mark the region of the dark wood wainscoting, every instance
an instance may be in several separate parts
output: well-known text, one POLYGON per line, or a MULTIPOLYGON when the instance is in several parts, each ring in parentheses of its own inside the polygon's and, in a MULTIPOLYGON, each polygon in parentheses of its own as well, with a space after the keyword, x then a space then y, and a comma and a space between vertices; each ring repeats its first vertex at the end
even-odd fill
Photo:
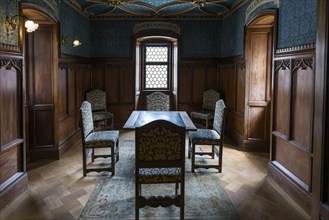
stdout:
POLYGON ((219 62, 216 60, 207 60, 203 61, 180 61, 178 65, 178 110, 190 112, 194 110, 201 110, 202 106, 203 91, 209 88, 211 88, 221 92, 220 89, 220 73, 219 62))
POLYGON ((25 155, 24 122, 23 124, 24 113, 22 107, 23 105, 23 81, 22 58, 20 57, 7 56, 9 57, 0 56, 0 210, 7 205, 14 199, 27 189, 27 179, 25 155))
POLYGON ((275 57, 274 62, 273 86, 272 127, 271 150, 271 157, 269 165, 269 174, 306 212, 310 213, 311 209, 312 179, 313 147, 312 148, 313 132, 314 94, 315 84, 314 86, 315 74, 314 60, 315 50, 307 51, 299 51, 298 55, 294 54, 282 55, 275 57))
POLYGON ((107 102, 107 110, 114 114, 114 129, 121 129, 128 118, 130 114, 134 109, 135 101, 135 63, 131 60, 93 60, 91 67, 91 89, 100 89, 106 92, 107 102))
POLYGON ((245 62, 242 57, 235 57, 221 60, 220 69, 220 74, 221 78, 220 83, 220 90, 222 91, 223 97, 227 106, 227 114, 226 125, 225 129, 228 137, 236 143, 243 150, 247 150, 244 146, 244 135, 245 131, 244 126, 245 99, 245 87, 246 75, 245 62))
POLYGON ((91 86, 91 65, 83 59, 74 59, 64 58, 60 60, 58 74, 58 135, 59 151, 61 155, 68 149, 81 141, 80 126, 79 118, 80 120, 79 112, 80 106, 85 97, 86 92, 90 90, 91 86))

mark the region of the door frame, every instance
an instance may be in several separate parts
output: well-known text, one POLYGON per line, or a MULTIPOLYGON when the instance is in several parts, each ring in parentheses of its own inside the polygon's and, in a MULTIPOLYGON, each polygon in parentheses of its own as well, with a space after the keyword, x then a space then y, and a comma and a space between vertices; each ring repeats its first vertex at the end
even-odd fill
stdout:
POLYGON ((244 56, 246 64, 246 75, 245 98, 245 106, 244 129, 244 133, 243 142, 244 148, 254 151, 269 152, 270 154, 271 133, 272 120, 271 122, 272 115, 272 84, 273 64, 274 52, 276 47, 277 25, 277 9, 269 9, 260 12, 251 17, 245 25, 244 34, 244 56), (270 50, 268 47, 267 53, 269 57, 268 64, 270 65, 268 71, 265 81, 266 92, 265 97, 267 103, 266 110, 266 117, 265 128, 266 128, 264 141, 255 139, 249 138, 249 107, 249 93, 250 83, 249 79, 250 71, 250 64, 248 60, 248 46, 247 37, 248 32, 252 29, 260 29, 263 28, 271 28, 271 42, 268 44, 271 46, 270 50), (268 22, 266 22, 266 18, 269 18, 268 22), (257 22, 262 21, 259 23, 257 22))
MULTIPOLYGON (((49 11, 42 7, 31 3, 22 3, 20 4, 23 15, 28 15, 28 18, 35 21, 39 24, 49 25, 52 30, 52 40, 51 45, 52 51, 52 62, 51 67, 53 84, 52 85, 53 102, 54 106, 53 113, 53 119, 54 129, 53 127, 54 146, 58 148, 58 129, 56 129, 58 126, 57 114, 58 114, 57 104, 58 90, 58 82, 57 78, 58 74, 58 68, 59 46, 59 22, 57 18, 49 11)), ((28 54, 26 42, 27 37, 25 35, 22 41, 23 54, 24 58, 23 83, 24 98, 23 103, 23 110, 25 114, 24 126, 24 134, 25 138, 26 150, 25 154, 26 160, 26 166, 30 161, 29 148, 29 124, 31 119, 29 119, 29 109, 32 105, 29 92, 29 84, 27 74, 29 70, 27 68, 27 56, 33 56, 33 54, 28 54)))
POLYGON ((316 65, 315 80, 314 115, 313 122, 314 120, 313 139, 313 163, 312 172, 313 176, 312 181, 312 200, 311 219, 320 219, 320 215, 324 219, 329 219, 328 205, 324 205, 324 200, 329 198, 325 198, 324 194, 329 192, 328 185, 325 189, 325 184, 327 185, 329 180, 325 173, 328 173, 329 160, 327 156, 329 151, 328 142, 328 137, 325 136, 329 131, 328 117, 327 113, 329 107, 328 102, 329 98, 328 83, 329 41, 328 43, 329 33, 329 24, 328 20, 329 16, 329 1, 318 0, 317 34, 316 43, 316 65))

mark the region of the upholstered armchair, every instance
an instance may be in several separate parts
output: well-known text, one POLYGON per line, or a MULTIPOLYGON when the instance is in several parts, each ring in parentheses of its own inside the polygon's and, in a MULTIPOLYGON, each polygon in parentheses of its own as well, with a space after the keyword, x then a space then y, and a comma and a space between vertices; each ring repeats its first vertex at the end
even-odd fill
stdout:
POLYGON ((115 165, 119 158, 119 131, 115 130, 111 130, 97 131, 94 130, 94 125, 91 107, 91 105, 88 101, 84 101, 81 106, 80 111, 81 124, 82 146, 83 168, 83 177, 89 172, 96 172, 107 171, 112 172, 112 175, 115 175, 115 165), (97 165, 93 166, 96 158, 99 157, 106 158, 110 157, 112 160, 106 160, 106 164, 102 166, 97 165), (95 149, 99 149, 101 148, 107 148, 111 153, 95 154, 95 149), (87 151, 91 150, 91 163, 89 164, 87 163, 88 155, 87 151))
POLYGON ((95 89, 86 93, 86 100, 91 103, 92 112, 93 118, 94 124, 95 122, 95 127, 99 127, 97 128, 101 130, 109 129, 113 129, 113 124, 114 116, 112 113, 107 111, 106 104, 106 92, 96 89, 95 89), (107 123, 111 122, 110 123, 110 124, 107 123))
POLYGON ((199 111, 195 111, 191 112, 191 118, 195 123, 197 127, 209 128, 210 124, 214 117, 214 112, 216 103, 220 98, 220 93, 213 89, 208 89, 203 92, 203 96, 202 109, 199 111))
POLYGON ((154 92, 146 96, 146 110, 151 111, 169 111, 170 109, 170 96, 161 92, 154 92))
POLYGON ((188 158, 192 157, 191 166, 191 171, 194 172, 196 168, 216 168, 220 173, 222 170, 222 157, 223 151, 224 133, 226 112, 226 108, 225 104, 223 100, 217 100, 216 104, 213 122, 213 129, 197 129, 196 131, 192 131, 188 132, 189 139, 189 143, 188 158), (200 164, 196 164, 196 155, 202 156, 209 155, 213 160, 215 157, 215 153, 218 158, 218 163, 213 165, 214 164, 206 164, 208 163, 200 164), (211 151, 207 151, 203 150, 201 151, 197 151, 196 146, 203 147, 199 145, 211 145, 211 151))
MULTIPOLYGON (((166 120, 156 120, 135 129, 135 135, 136 143, 135 176, 136 179, 135 184, 135 197, 136 203, 135 207, 136 219, 139 219, 139 209, 147 206, 156 207, 160 206, 167 207, 174 205, 180 208, 180 219, 184 219, 185 171, 185 127, 181 127, 166 120), (174 183, 173 192, 174 195, 165 195, 153 196, 149 197, 142 194, 142 184, 164 184, 174 183)), ((171 194, 170 191, 164 194, 171 194)))

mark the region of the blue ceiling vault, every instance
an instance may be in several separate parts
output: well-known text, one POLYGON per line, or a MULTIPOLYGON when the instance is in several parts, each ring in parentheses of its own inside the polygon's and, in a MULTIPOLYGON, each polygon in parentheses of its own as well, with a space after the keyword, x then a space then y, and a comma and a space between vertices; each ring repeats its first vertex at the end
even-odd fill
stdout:
POLYGON ((247 0, 70 0, 87 16, 93 18, 167 18, 223 18, 233 10, 245 3, 247 0))

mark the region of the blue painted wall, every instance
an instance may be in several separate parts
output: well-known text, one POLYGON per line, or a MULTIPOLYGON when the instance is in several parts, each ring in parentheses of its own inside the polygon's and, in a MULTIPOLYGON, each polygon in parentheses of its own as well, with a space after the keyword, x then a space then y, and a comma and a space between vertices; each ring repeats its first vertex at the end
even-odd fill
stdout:
POLYGON ((84 16, 79 13, 64 2, 60 0, 59 9, 60 31, 60 37, 64 36, 69 36, 69 43, 65 45, 61 45, 61 52, 65 54, 84 57, 90 57, 90 47, 91 43, 90 26, 90 21, 84 16), (72 43, 74 38, 78 38, 82 44, 78 47, 73 47, 72 43))
MULTIPOLYGON (((248 18, 246 18, 246 9, 252 1, 251 0, 222 21, 169 21, 178 24, 181 28, 180 55, 183 59, 187 58, 221 58, 235 56, 243 56, 244 50, 244 25, 252 16, 266 9, 278 8, 274 3, 267 3, 259 7, 252 12, 248 18)), ((280 5, 278 11, 278 26, 277 49, 312 43, 315 43, 316 35, 317 0, 280 0, 280 5)), ((133 49, 133 37, 132 28, 136 21, 96 21, 92 23, 92 40, 93 44, 92 48, 91 56, 96 57, 132 57, 133 49)))
MULTIPOLYGON (((278 24, 277 49, 285 48, 307 44, 315 43, 316 39, 316 30, 317 8, 317 0, 280 0, 280 5, 278 11, 278 24)), ((227 57, 244 55, 244 24, 246 23, 245 12, 251 1, 242 7, 223 20, 221 40, 222 45, 221 48, 221 57, 227 57)), ((272 3, 267 3, 257 8, 248 18, 248 19, 259 12, 266 9, 273 8, 278 8, 272 3)))
POLYGON ((278 24, 278 48, 283 48, 311 43, 315 43, 316 39, 316 29, 317 21, 316 23, 317 15, 317 0, 280 0, 280 4, 278 24))
MULTIPOLYGON (((36 4, 44 8, 58 18, 60 23, 60 36, 65 36, 69 35, 81 39, 82 45, 74 49, 71 44, 61 47, 61 52, 70 55, 86 57, 119 58, 129 58, 133 57, 134 46, 133 25, 141 21, 132 20, 128 21, 109 20, 107 21, 90 21, 85 17, 69 6, 62 0, 56 0, 58 8, 51 6, 43 0, 22 0, 22 2, 27 2, 36 4)), ((180 55, 183 59, 196 58, 220 58, 243 55, 244 47, 244 25, 246 22, 245 12, 248 6, 253 1, 252 0, 234 12, 223 20, 209 21, 186 20, 168 21, 178 24, 181 28, 181 38, 179 39, 180 55)), ((315 43, 316 35, 317 0, 280 0, 280 6, 278 10, 278 28, 277 47, 278 49, 311 43, 315 43)), ((14 0, 1 0, 0 5, 0 15, 2 30, 6 14, 12 15, 18 13, 14 5, 20 1, 14 0)), ((6 36, 2 31, 0 42, 2 43, 17 44, 17 36, 12 32, 10 36, 6 36)), ((272 3, 267 3, 256 9, 249 17, 265 9, 277 7, 272 3)))
POLYGON ((244 44, 244 31, 245 11, 248 5, 244 5, 244 6, 237 10, 229 16, 225 18, 222 22, 221 43, 222 43, 221 48, 221 57, 229 57, 233 56, 242 55, 244 44))
MULTIPOLYGON (((114 21, 91 21, 91 40, 92 44, 91 49, 91 57, 101 57, 120 58, 133 57, 134 46, 134 39, 133 26, 138 23, 147 21, 131 21, 116 20, 114 21)), ((192 58, 196 57, 209 58, 219 58, 221 49, 220 37, 221 21, 169 21, 167 22, 178 24, 181 29, 181 36, 179 40, 180 50, 180 54, 182 58, 192 58)))
POLYGON ((128 58, 133 56, 133 25, 136 23, 133 21, 121 21, 119 20, 115 21, 91 21, 91 57, 122 58, 128 58))
POLYGON ((219 58, 221 54, 221 37, 222 21, 217 20, 211 21, 195 21, 176 21, 175 23, 181 27, 180 56, 180 57, 185 58, 219 58))

